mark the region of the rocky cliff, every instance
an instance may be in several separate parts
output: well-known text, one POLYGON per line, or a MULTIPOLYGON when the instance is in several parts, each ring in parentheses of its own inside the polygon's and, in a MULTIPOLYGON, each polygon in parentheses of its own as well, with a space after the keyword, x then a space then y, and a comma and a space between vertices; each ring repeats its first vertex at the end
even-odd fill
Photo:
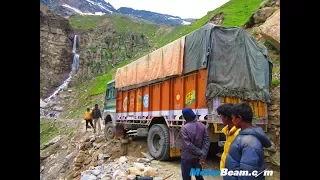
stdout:
POLYGON ((40 4, 40 98, 45 98, 49 96, 67 77, 71 70, 71 66, 73 58, 72 49, 72 45, 74 34, 72 29, 68 21, 61 16, 51 12, 44 4, 40 4))
POLYGON ((108 22, 108 18, 106 18, 102 24, 94 30, 85 31, 81 31, 75 32, 78 34, 80 47, 79 49, 80 53, 79 65, 79 69, 74 75, 70 86, 83 81, 92 77, 97 74, 103 74, 111 70, 111 69, 125 60, 135 59, 145 52, 152 48, 152 43, 148 39, 144 33, 130 32, 131 31, 124 32, 120 32, 116 31, 113 25, 108 22))
POLYGON ((272 77, 272 81, 271 96, 272 100, 268 108, 268 134, 274 144, 271 148, 266 149, 265 154, 265 161, 270 162, 276 166, 280 166, 280 0, 265 0, 261 5, 259 9, 255 12, 252 15, 248 21, 244 26, 246 27, 248 31, 252 32, 258 41, 263 44, 268 48, 270 57, 273 63, 272 77))

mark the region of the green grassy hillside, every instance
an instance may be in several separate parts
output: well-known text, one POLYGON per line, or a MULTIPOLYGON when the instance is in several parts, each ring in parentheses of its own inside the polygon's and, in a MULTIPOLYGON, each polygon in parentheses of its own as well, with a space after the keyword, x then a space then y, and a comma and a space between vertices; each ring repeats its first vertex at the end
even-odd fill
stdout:
POLYGON ((148 38, 154 42, 158 42, 161 38, 173 29, 173 27, 166 26, 162 25, 154 24, 147 21, 129 17, 124 15, 114 15, 92 16, 83 16, 80 15, 69 18, 69 21, 72 27, 76 30, 85 30, 94 29, 101 25, 104 23, 112 24, 116 32, 139 32, 137 33, 143 32, 148 38))

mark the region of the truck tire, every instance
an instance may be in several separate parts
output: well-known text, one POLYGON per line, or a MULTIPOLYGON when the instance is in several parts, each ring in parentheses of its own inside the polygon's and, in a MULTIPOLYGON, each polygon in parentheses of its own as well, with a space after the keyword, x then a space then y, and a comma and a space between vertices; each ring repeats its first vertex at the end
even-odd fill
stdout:
POLYGON ((114 126, 113 126, 111 121, 109 122, 105 125, 104 132, 105 137, 107 140, 111 140, 114 139, 115 135, 115 130, 114 126))
POLYGON ((154 124, 150 129, 148 133, 147 143, 148 145, 148 149, 151 156, 158 160, 167 160, 171 157, 169 156, 170 146, 170 139, 169 130, 167 126, 163 124, 154 124))

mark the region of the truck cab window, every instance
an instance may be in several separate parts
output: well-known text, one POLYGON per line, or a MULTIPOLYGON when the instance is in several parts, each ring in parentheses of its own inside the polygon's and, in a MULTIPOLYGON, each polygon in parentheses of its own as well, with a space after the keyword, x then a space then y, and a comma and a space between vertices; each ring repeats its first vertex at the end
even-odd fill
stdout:
POLYGON ((113 98, 116 98, 116 94, 117 92, 114 86, 113 89, 113 98))
POLYGON ((109 99, 110 97, 110 89, 107 89, 106 95, 106 99, 109 99))
POLYGON ((111 88, 110 91, 110 97, 108 98, 113 98, 113 88, 111 88))

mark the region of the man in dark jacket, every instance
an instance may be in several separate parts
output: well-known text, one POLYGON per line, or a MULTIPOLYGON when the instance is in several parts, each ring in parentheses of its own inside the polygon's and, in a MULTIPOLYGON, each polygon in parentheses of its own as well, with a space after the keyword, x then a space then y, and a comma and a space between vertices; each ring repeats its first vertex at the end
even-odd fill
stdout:
MULTIPOLYGON (((264 132, 262 128, 252 125, 253 112, 251 108, 248 103, 244 102, 233 105, 231 111, 232 121, 236 127, 241 129, 238 135, 234 140, 230 147, 229 152, 226 159, 226 164, 225 166, 228 171, 248 171, 252 176, 224 176, 224 180, 235 179, 249 180, 253 179, 257 180, 263 180, 265 179, 263 171, 265 170, 264 154, 263 147, 271 147, 271 142, 267 136, 264 132)), ((223 169, 221 173, 223 173, 223 169)))
MULTIPOLYGON (((191 168, 199 168, 202 170, 201 166, 204 164, 208 151, 210 144, 206 126, 202 122, 197 121, 195 113, 190 108, 186 108, 182 110, 183 116, 187 123, 181 128, 181 164, 182 174, 183 180, 191 180, 190 172, 191 168)), ((203 180, 203 176, 196 176, 196 180, 203 180)))
POLYGON ((92 115, 94 122, 94 126, 98 131, 99 134, 101 131, 100 117, 101 119, 102 117, 99 107, 98 109, 98 104, 95 104, 95 107, 92 111, 92 115))

